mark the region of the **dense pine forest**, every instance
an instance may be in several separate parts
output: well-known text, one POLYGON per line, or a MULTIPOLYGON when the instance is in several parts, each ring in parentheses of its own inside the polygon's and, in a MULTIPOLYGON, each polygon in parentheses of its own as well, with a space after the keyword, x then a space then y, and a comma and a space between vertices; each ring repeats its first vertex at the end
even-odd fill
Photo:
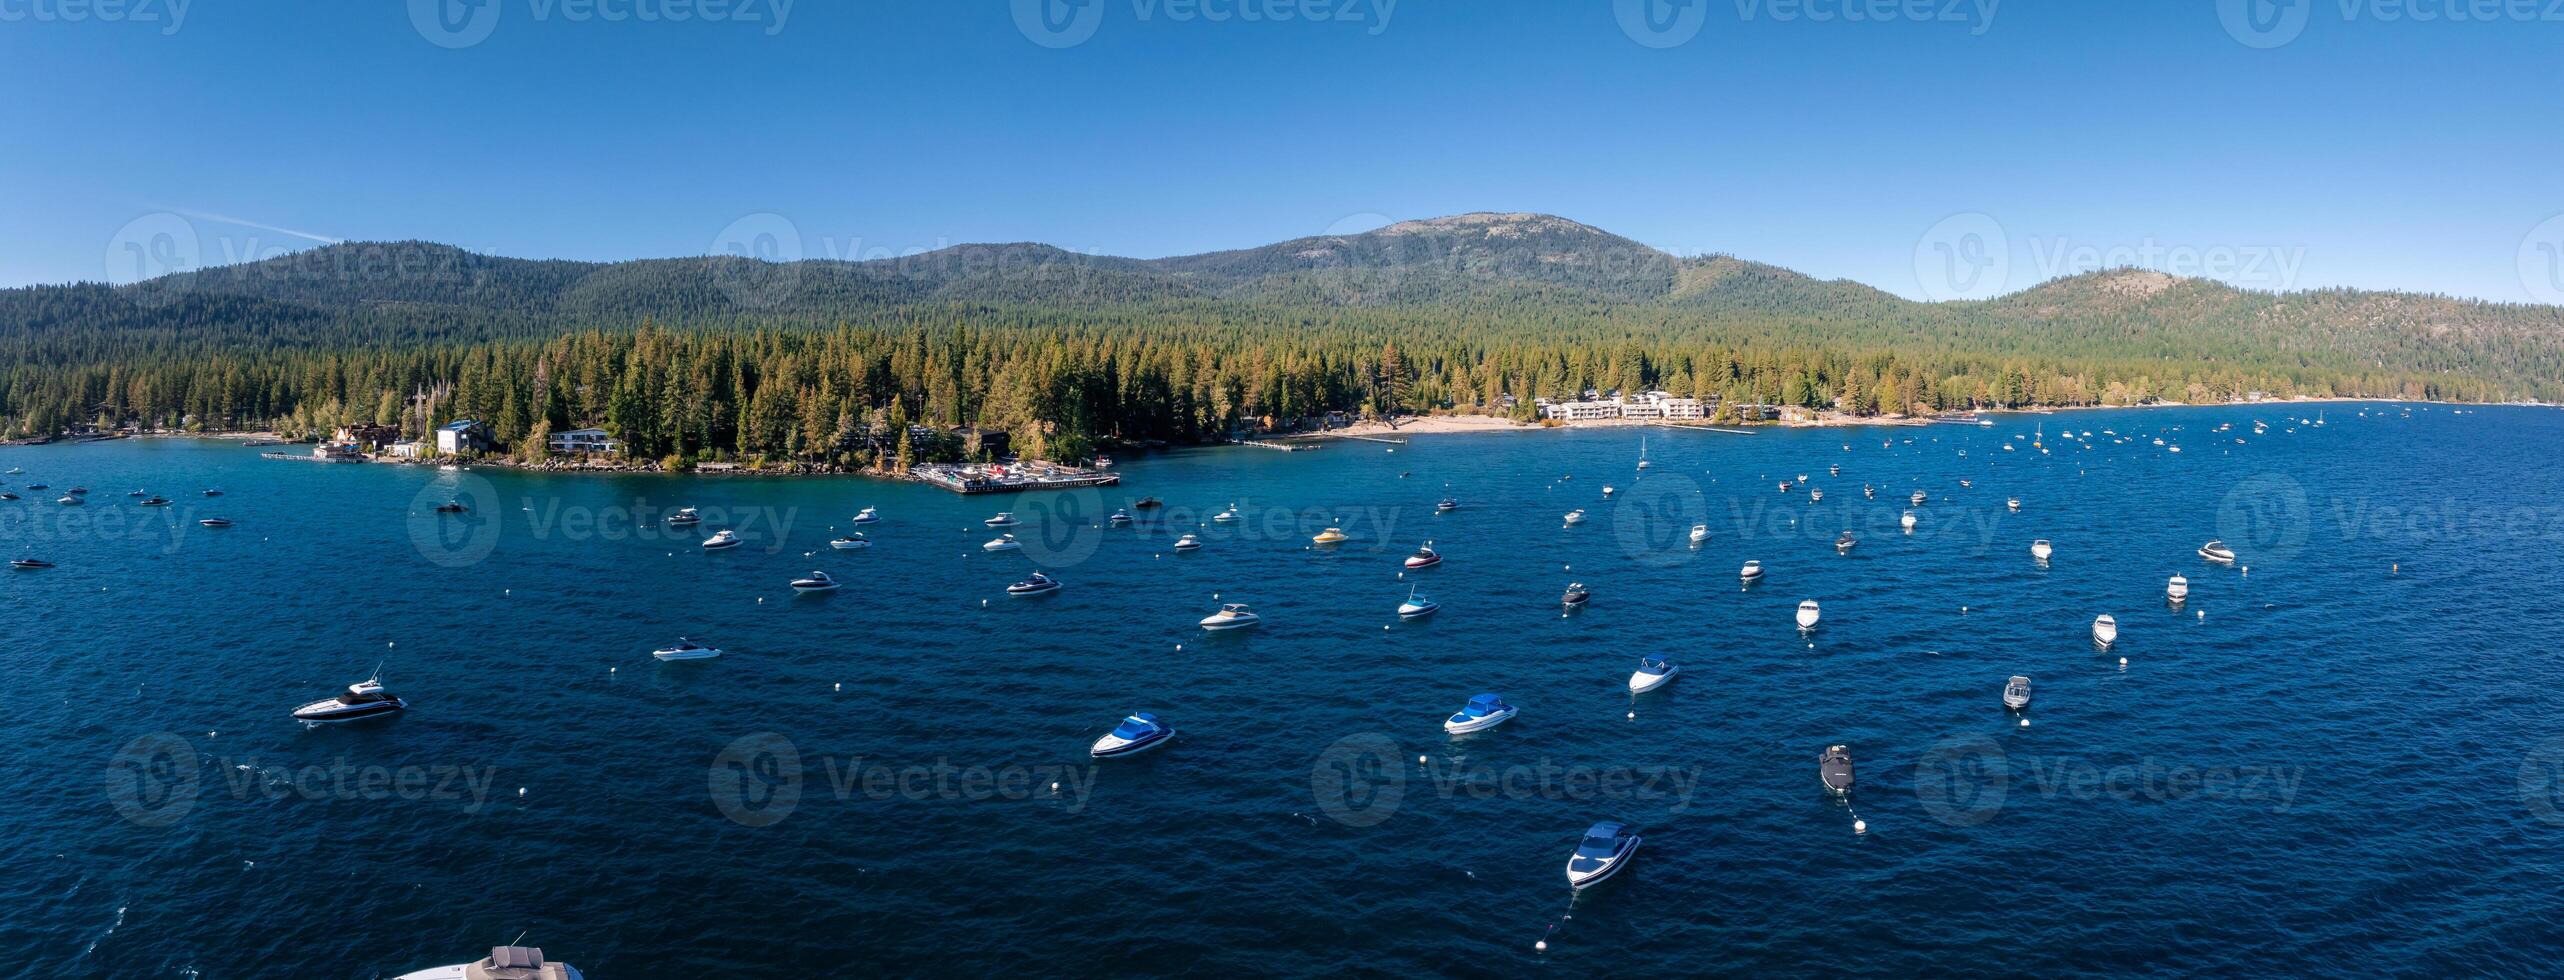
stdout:
POLYGON ((397 424, 414 436, 449 418, 481 418, 502 444, 539 447, 545 432, 602 425, 642 458, 798 460, 858 466, 907 423, 1006 430, 1024 454, 1069 459, 1111 440, 1191 441, 1328 411, 1530 413, 1531 398, 1616 388, 1887 415, 1982 407, 2221 401, 2247 393, 2485 400, 2564 397, 2564 322, 2557 309, 2350 290, 2267 295, 2129 269, 2078 276, 1984 303, 1925 304, 1723 256, 1677 258, 1560 218, 1473 214, 1236 252, 1147 261, 1084 256, 1036 245, 970 246, 875 262, 764 263, 721 257, 603 264, 494 258, 417 242, 346 245, 119 287, 91 284, 0 291, 0 426, 20 437, 84 427, 316 434, 352 421, 397 424))

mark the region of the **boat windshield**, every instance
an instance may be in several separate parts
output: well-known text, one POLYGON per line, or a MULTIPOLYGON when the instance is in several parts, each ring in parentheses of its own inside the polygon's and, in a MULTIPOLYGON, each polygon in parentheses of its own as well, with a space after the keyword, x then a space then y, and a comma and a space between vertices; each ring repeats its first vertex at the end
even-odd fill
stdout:
POLYGON ((1144 736, 1158 729, 1154 723, 1136 717, 1127 718, 1111 733, 1117 738, 1132 739, 1144 736))

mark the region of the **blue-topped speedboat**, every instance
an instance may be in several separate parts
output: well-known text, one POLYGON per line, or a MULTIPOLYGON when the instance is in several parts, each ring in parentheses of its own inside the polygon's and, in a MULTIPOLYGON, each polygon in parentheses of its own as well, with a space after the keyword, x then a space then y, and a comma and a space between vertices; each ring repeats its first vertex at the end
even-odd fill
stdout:
POLYGON ((1175 737, 1176 729, 1160 722, 1155 715, 1147 713, 1135 713, 1126 718, 1108 734, 1098 739, 1091 748, 1090 755, 1098 759, 1122 757, 1138 754, 1160 746, 1175 737))
POLYGON ((1642 842, 1636 828, 1615 822, 1606 821, 1594 824, 1586 833, 1566 867, 1566 877, 1572 889, 1581 890, 1601 882, 1615 875, 1627 865, 1642 842))
POLYGON ((1449 717, 1444 724, 1447 733, 1462 734, 1487 730, 1507 722, 1518 713, 1518 709, 1504 702, 1498 694, 1486 693, 1475 696, 1459 711, 1449 717))

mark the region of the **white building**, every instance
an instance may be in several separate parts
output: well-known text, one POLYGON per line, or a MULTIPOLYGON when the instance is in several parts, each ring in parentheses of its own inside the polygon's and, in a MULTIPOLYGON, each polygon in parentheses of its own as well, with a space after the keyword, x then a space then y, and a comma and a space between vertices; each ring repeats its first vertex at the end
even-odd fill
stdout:
POLYGON ((556 453, 611 454, 619 452, 623 445, 602 428, 584 428, 550 434, 549 449, 556 453))
POLYGON ((1577 401, 1552 403, 1543 407, 1543 417, 1565 421, 1591 421, 1611 419, 1620 417, 1621 405, 1614 401, 1577 401))
POLYGON ((1702 420, 1708 417, 1707 407, 1700 399, 1690 398, 1668 398, 1659 399, 1655 404, 1662 417, 1669 420, 1702 420))

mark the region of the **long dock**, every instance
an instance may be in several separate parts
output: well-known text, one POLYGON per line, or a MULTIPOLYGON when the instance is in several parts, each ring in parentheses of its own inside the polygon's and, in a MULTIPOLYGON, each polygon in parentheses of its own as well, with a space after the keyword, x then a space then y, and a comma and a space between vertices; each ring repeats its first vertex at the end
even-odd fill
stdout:
POLYGON ((1072 489, 1116 485, 1121 481, 1119 475, 1105 471, 1037 464, 1008 467, 961 466, 931 464, 913 468, 909 474, 912 479, 966 495, 1072 489))
POLYGON ((1290 452, 1313 451, 1322 447, 1316 445, 1303 443, 1293 443, 1265 440, 1240 439, 1231 441, 1231 444, 1236 445, 1290 452))

